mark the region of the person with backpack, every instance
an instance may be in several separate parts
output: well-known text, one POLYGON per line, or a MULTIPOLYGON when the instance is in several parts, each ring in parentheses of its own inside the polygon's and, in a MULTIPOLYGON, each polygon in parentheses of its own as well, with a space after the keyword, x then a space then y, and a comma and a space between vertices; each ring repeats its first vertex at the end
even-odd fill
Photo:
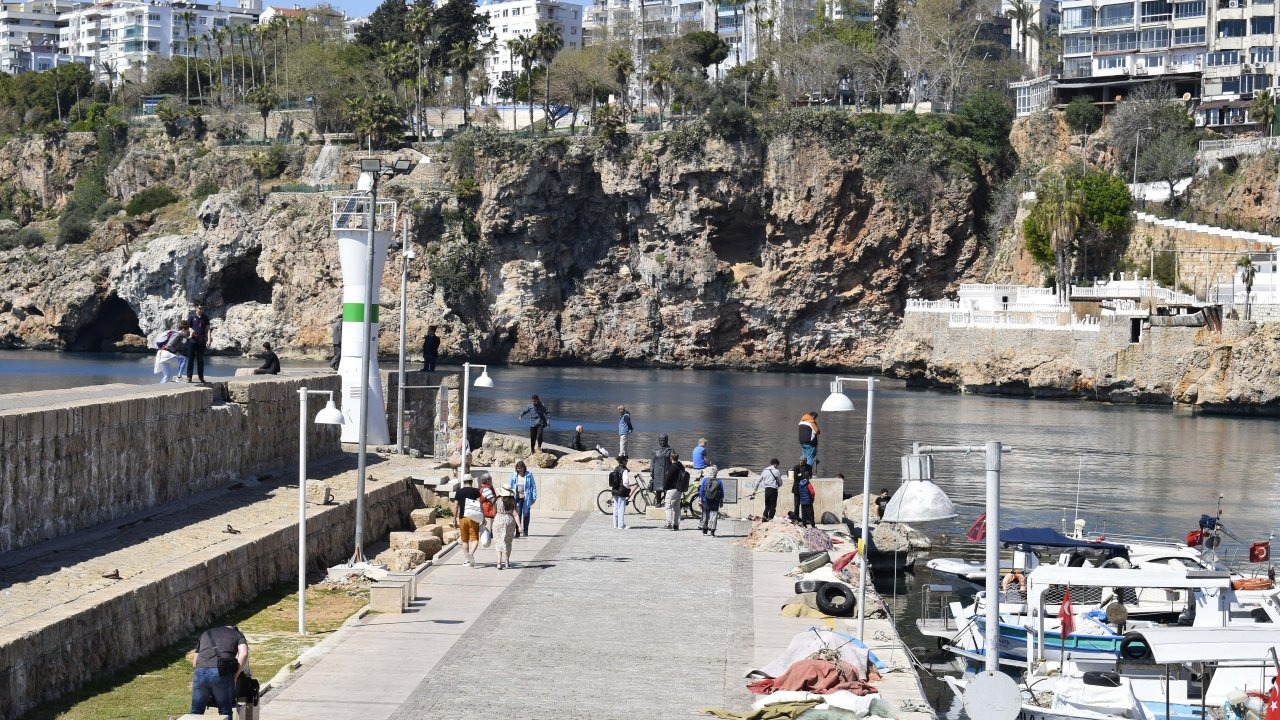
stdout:
POLYGON ((762 522, 769 522, 775 516, 776 510, 778 491, 783 482, 779 466, 780 462, 777 458, 773 458, 768 466, 762 471, 753 491, 753 495, 763 486, 765 493, 763 514, 761 518, 762 522))
POLYGON ((202 715, 208 707, 215 706, 220 716, 233 715, 235 705, 235 690, 240 676, 248 667, 249 649, 245 635, 235 626, 221 626, 208 629, 199 636, 193 659, 194 668, 190 714, 202 715))
POLYGON ((538 395, 533 394, 529 405, 520 413, 519 418, 524 419, 527 415, 529 419, 530 447, 530 455, 540 451, 543 443, 543 436, 545 428, 549 426, 549 416, 546 408, 542 403, 538 395))
POLYGON ((718 522, 719 511, 724 499, 724 492, 723 481, 717 478, 718 469, 714 466, 709 466, 704 471, 704 476, 699 488, 699 496, 702 502, 703 512, 700 527, 704 535, 710 534, 714 538, 718 522))
POLYGON ((528 469, 525 461, 517 461, 510 477, 508 486, 517 502, 520 519, 520 527, 516 537, 527 537, 529 532, 531 509, 537 498, 537 488, 534 476, 528 469))
POLYGON ((684 495, 688 490, 691 475, 680 461, 677 453, 672 452, 666 470, 665 489, 666 493, 665 502, 667 528, 678 531, 681 514, 681 508, 684 495))
POLYGON ((816 491, 812 483, 811 474, 803 480, 797 482, 798 486, 799 520, 802 527, 816 527, 813 504, 816 497, 816 491))
POLYGON ((812 476, 812 466, 806 463, 802 457, 800 462, 792 468, 790 475, 792 482, 792 491, 794 503, 794 510, 790 515, 790 519, 795 522, 799 522, 801 515, 800 488, 801 484, 807 482, 812 476))
POLYGON ((189 327, 186 321, 181 321, 177 330, 168 330, 158 338, 156 343, 158 348, 153 368, 154 374, 161 375, 160 384, 180 381, 189 343, 189 327))
POLYGON ((609 474, 609 485, 613 499, 613 529, 629 529, 625 522, 625 514, 627 503, 631 493, 630 484, 630 473, 627 467, 628 457, 620 454, 616 459, 617 465, 609 474))
POLYGON ((483 472, 478 478, 478 489, 480 496, 480 502, 484 520, 484 527, 488 528, 491 533, 495 531, 493 527, 493 520, 496 514, 498 494, 495 490, 491 475, 483 472))

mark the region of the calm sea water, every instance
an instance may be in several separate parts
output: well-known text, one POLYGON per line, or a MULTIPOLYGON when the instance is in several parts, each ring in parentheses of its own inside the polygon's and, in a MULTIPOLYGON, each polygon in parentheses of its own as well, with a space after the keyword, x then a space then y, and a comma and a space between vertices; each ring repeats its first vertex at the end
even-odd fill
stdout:
MULTIPOLYGON (((877 384, 873 434, 873 489, 898 487, 899 456, 909 452, 911 443, 976 444, 995 439, 1015 448, 1002 462, 1002 526, 1063 526, 1079 514, 1091 528, 1115 533, 1179 537, 1195 527, 1200 513, 1213 513, 1221 495, 1226 526, 1246 541, 1264 540, 1280 526, 1280 426, 1275 420, 1198 416, 1163 408, 1143 408, 1092 403, 967 396, 906 389, 901 383, 887 379, 877 384)), ((802 413, 821 407, 832 376, 809 374, 495 366, 489 369, 495 387, 472 390, 472 425, 523 434, 528 426, 517 417, 534 392, 540 395, 552 415, 547 440, 567 444, 575 424, 584 425, 586 440, 617 451, 617 405, 627 405, 638 433, 630 440, 633 456, 651 452, 659 433, 667 433, 678 452, 686 459, 700 437, 708 439, 709 457, 719 465, 745 465, 757 470, 775 456, 788 466, 797 461, 796 424, 802 413)), ((153 383, 150 356, 0 352, 0 393, 119 382, 153 383)), ((819 475, 846 474, 848 491, 861 491, 865 386, 849 383, 845 391, 855 400, 855 412, 822 414, 819 475)), ((919 527, 931 536, 958 538, 981 510, 985 495, 982 455, 940 455, 935 458, 936 481, 957 505, 960 517, 919 527)), ((909 620, 918 612, 918 587, 931 580, 926 573, 900 579, 906 591, 894 605, 909 620)), ((253 360, 215 357, 206 376, 225 377, 253 360)), ((910 645, 925 645, 908 622, 902 632, 910 645)), ((318 362, 285 365, 321 367, 318 362)))

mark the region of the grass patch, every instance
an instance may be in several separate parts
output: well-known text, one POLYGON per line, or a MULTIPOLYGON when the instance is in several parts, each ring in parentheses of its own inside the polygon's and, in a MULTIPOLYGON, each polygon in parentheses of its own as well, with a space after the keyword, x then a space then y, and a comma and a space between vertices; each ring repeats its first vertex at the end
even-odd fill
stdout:
MULTIPOLYGON (((158 651, 132 664, 114 675, 97 680, 59 699, 41 705, 22 716, 23 720, 151 720, 185 714, 189 708, 192 667, 189 657, 198 638, 198 633, 178 643, 158 651)), ((250 603, 230 613, 212 624, 233 624, 239 627, 250 642, 250 666, 255 677, 262 681, 267 680, 306 649, 317 644, 341 626, 348 617, 368 602, 368 587, 313 585, 307 591, 307 636, 297 636, 297 592, 289 592, 291 585, 281 585, 264 593, 250 603)))

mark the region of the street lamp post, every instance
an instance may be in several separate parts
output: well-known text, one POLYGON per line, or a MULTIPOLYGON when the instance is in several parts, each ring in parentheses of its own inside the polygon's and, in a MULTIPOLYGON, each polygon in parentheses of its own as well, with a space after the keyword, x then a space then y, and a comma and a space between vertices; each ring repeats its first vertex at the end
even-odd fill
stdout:
POLYGON ((405 393, 405 363, 407 335, 406 329, 407 315, 407 278, 409 262, 416 259, 416 253, 408 246, 408 222, 402 230, 402 273, 400 295, 398 382, 397 399, 397 454, 404 455, 404 415, 405 393))
POLYGON ((305 634, 305 600, 307 557, 306 544, 306 515, 307 451, 308 395, 325 395, 329 398, 326 406, 316 415, 314 422, 318 424, 333 425, 343 425, 344 421, 342 413, 335 405, 332 391, 310 390, 304 386, 298 390, 300 404, 299 417, 299 468, 298 479, 299 483, 298 504, 298 634, 305 634))
POLYGON ((475 380, 475 387, 493 388, 493 382, 487 373, 487 365, 467 363, 463 364, 464 372, 462 390, 462 431, 460 451, 460 478, 465 477, 469 470, 468 459, 468 438, 470 370, 474 367, 482 368, 482 375, 475 380))
POLYGON ((831 393, 821 407, 821 412, 846 412, 854 410, 854 404, 843 392, 843 382, 865 382, 867 389, 867 405, 864 447, 864 467, 861 536, 861 552, 859 578, 859 609, 858 638, 865 638, 865 604, 868 562, 865 551, 869 546, 870 499, 871 485, 870 480, 871 472, 874 389, 878 380, 872 377, 860 378, 844 378, 838 377, 830 384, 831 393))

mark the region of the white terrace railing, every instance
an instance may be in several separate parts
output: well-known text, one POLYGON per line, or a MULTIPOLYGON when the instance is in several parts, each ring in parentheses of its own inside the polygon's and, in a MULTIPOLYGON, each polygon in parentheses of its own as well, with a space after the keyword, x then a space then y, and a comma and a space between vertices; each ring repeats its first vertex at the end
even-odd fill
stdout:
POLYGON ((1200 304, 1198 300, 1192 295, 1175 291, 1155 284, 1148 280, 1126 280, 1124 281, 1113 281, 1089 287, 1072 286, 1070 295, 1074 298, 1091 298, 1108 299, 1135 298, 1142 299, 1153 298, 1157 301, 1169 304, 1200 304))
POLYGON ((1280 148, 1280 137, 1267 137, 1265 138, 1246 138, 1200 141, 1198 148, 1199 152, 1203 159, 1210 160, 1218 160, 1228 157, 1260 153, 1270 149, 1280 148))
POLYGON ((975 310, 971 304, 945 300, 907 300, 906 313, 934 313, 948 315, 948 327, 997 328, 1030 328, 1052 330, 1098 331, 1100 327, 1096 318, 1088 317, 1078 318, 1070 312, 1070 306, 1065 304, 1043 305, 1034 304, 1022 305, 1012 304, 997 310, 975 310))

